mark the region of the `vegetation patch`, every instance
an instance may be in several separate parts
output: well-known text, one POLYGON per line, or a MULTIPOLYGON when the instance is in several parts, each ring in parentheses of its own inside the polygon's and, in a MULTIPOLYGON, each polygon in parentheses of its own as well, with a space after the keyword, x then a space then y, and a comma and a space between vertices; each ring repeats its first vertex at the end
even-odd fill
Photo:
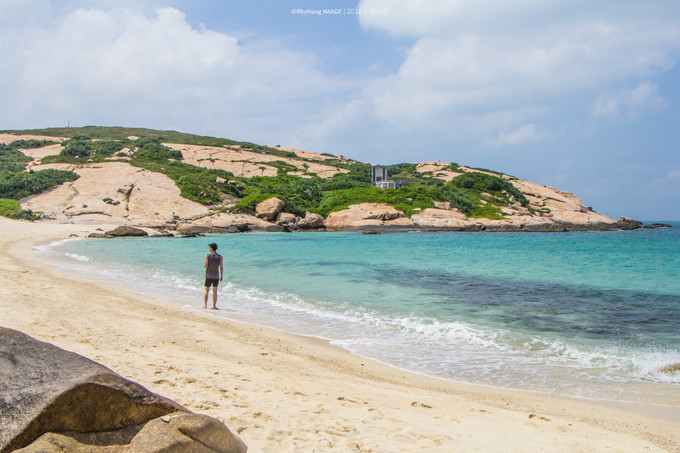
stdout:
POLYGON ((1 180, 0 181, 0 198, 7 198, 20 199, 31 195, 38 194, 56 187, 65 182, 75 180, 80 176, 70 171, 59 170, 53 169, 47 169, 45 170, 15 173, 1 180))
POLYGON ((63 142, 63 147, 60 153, 57 155, 46 156, 41 159, 41 163, 64 163, 81 164, 89 162, 101 162, 115 154, 116 154, 129 145, 126 141, 106 140, 92 141, 89 137, 80 135, 75 138, 63 142))
POLYGON ((31 157, 27 156, 17 149, 12 145, 8 145, 0 144, 0 180, 8 177, 15 173, 24 171, 27 163, 33 160, 31 157))
MULTIPOLYGON (((16 141, 9 145, 0 144, 0 198, 17 200, 30 195, 38 194, 55 187, 63 182, 76 180, 79 176, 73 172, 51 169, 25 172, 26 164, 33 159, 25 155, 15 147, 27 144, 21 141, 16 141)), ((31 146, 36 143, 27 143, 31 146)))
POLYGON ((268 166, 277 168, 277 174, 292 172, 301 171, 300 169, 286 162, 282 161, 271 161, 267 162, 261 161, 253 162, 253 164, 267 165, 268 166))
POLYGON ((317 213, 326 216, 330 213, 346 209, 352 204, 367 203, 384 203, 392 206, 409 217, 418 210, 422 210, 434 207, 434 201, 449 201, 455 207, 467 214, 472 213, 475 206, 479 203, 478 199, 474 198, 464 191, 449 184, 440 187, 434 186, 407 186, 397 189, 391 189, 381 190, 375 187, 361 187, 357 188, 324 192, 317 213))
POLYGON ((0 199, 0 215, 7 217, 21 210, 20 204, 17 200, 13 199, 0 199))
POLYGON ((458 176, 452 180, 452 184, 459 188, 472 190, 481 193, 486 192, 494 195, 499 198, 505 200, 506 204, 510 204, 510 196, 515 197, 516 201, 520 202, 522 206, 528 207, 529 203, 524 194, 511 183, 499 177, 483 173, 475 172, 468 172, 458 176))
POLYGON ((58 142, 46 140, 27 139, 29 140, 17 140, 9 144, 9 146, 18 149, 30 149, 39 148, 55 144, 59 143, 58 142))

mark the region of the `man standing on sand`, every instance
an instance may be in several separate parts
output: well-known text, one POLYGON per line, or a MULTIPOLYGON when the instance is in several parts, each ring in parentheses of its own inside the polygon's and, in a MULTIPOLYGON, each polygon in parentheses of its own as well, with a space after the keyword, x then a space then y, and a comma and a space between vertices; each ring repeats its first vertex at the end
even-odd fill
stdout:
POLYGON ((211 285, 213 288, 213 305, 212 309, 217 309, 217 293, 218 283, 223 280, 223 258, 220 254, 216 253, 218 246, 214 243, 209 244, 210 253, 206 255, 205 262, 206 276, 205 283, 204 308, 207 308, 208 295, 210 290, 211 285))

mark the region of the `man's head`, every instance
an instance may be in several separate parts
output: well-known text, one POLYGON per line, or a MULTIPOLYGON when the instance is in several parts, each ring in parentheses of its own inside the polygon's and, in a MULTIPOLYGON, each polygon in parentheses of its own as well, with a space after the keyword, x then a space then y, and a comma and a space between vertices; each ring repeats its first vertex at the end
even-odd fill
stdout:
POLYGON ((210 249, 212 252, 216 252, 218 248, 218 245, 216 243, 213 243, 209 244, 210 249))

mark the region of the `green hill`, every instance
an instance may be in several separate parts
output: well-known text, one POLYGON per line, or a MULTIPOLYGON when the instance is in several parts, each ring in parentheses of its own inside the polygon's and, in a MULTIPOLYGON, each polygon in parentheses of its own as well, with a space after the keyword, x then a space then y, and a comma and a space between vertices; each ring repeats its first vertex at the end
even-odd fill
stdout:
MULTIPOLYGON (((284 211, 301 216, 308 211, 325 216, 353 204, 370 202, 390 204, 410 217, 413 213, 435 206, 435 202, 447 202, 470 217, 503 218, 502 208, 517 203, 534 212, 524 195, 500 173, 471 169, 452 163, 443 170, 462 173, 448 181, 436 172, 420 172, 415 162, 387 166, 391 179, 406 181, 408 185, 398 189, 380 190, 370 183, 370 165, 339 156, 293 152, 289 150, 220 138, 139 128, 85 126, 78 128, 55 128, 24 130, 5 130, 0 133, 67 138, 57 154, 41 158, 41 163, 83 164, 110 161, 121 161, 155 172, 163 173, 175 181, 183 197, 214 208, 252 213, 257 203, 273 196, 285 201, 284 211), (276 167, 276 176, 238 177, 226 170, 187 163, 181 151, 165 146, 169 143, 210 147, 257 153, 263 156, 262 166, 276 167), (329 178, 322 178, 307 168, 313 163, 338 169, 339 173, 329 178), (240 200, 234 206, 227 206, 234 196, 240 200)), ((31 159, 20 150, 51 143, 35 141, 27 146, 26 140, 18 140, 3 146, 0 156, 0 199, 17 199, 49 189, 60 183, 77 177, 75 173, 43 170, 32 173, 23 172, 31 159)))

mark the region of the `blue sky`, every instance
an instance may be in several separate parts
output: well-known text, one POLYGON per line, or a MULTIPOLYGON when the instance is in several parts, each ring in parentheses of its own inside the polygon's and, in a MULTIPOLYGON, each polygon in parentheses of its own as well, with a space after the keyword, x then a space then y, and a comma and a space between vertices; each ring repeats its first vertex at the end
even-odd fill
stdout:
POLYGON ((265 1, 149 0, 143 2, 123 0, 0 0, 0 130, 72 125, 115 125, 167 129, 338 154, 378 164, 438 160, 497 170, 577 194, 585 204, 611 217, 626 216, 651 220, 680 220, 680 2, 673 0, 631 1, 541 0, 269 0, 265 1), (343 14, 311 14, 322 9, 340 9, 343 14))

